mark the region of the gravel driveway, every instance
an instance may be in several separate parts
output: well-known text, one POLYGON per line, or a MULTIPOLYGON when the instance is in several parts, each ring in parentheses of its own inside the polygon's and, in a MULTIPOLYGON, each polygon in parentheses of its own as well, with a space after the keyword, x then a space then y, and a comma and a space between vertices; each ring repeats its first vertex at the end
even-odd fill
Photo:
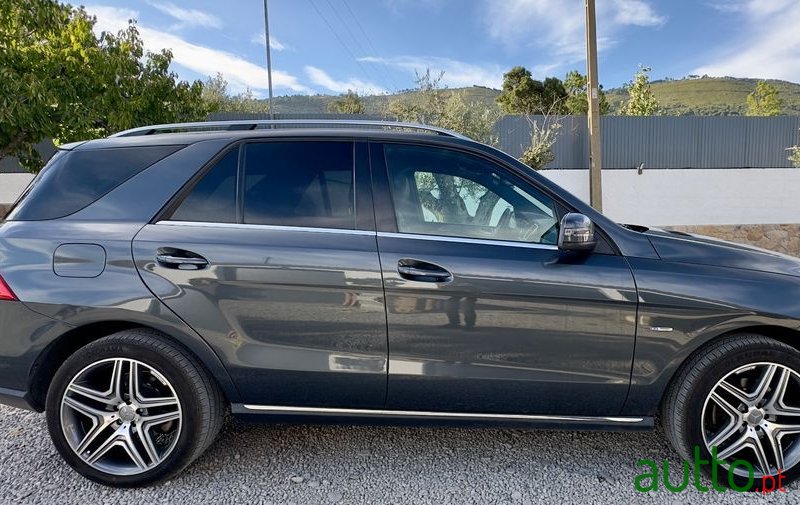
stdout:
POLYGON ((633 490, 636 459, 676 459, 661 432, 627 433, 591 433, 481 429, 260 425, 231 422, 211 449, 188 469, 168 483, 144 490, 116 490, 93 484, 72 472, 60 459, 47 436, 44 416, 0 406, 0 503, 86 504, 91 503, 293 503, 300 505, 319 503, 512 503, 670 503, 705 502, 800 503, 798 486, 765 498, 755 494, 687 492, 675 495, 663 490, 645 494, 633 490))

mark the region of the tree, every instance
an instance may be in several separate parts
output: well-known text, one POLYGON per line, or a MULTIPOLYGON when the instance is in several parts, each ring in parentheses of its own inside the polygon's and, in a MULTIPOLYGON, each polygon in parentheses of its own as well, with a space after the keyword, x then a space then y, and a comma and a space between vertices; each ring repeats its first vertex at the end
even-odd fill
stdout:
POLYGON ((157 53, 145 52, 134 21, 116 35, 105 32, 96 37, 93 31, 95 20, 82 9, 63 5, 54 0, 0 0, 0 158, 15 156, 31 171, 37 171, 43 163, 32 146, 46 137, 59 143, 104 136, 119 130, 150 124, 203 119, 209 111, 201 97, 203 83, 179 81, 176 75, 168 70, 173 56, 168 49, 157 53))
POLYGON ((210 77, 203 86, 202 99, 209 112, 226 113, 261 114, 268 112, 268 105, 262 100, 255 98, 252 92, 249 88, 242 93, 234 95, 229 94, 228 89, 228 84, 221 73, 217 73, 214 77, 210 77))
POLYGON ((417 87, 402 98, 391 101, 385 114, 400 121, 427 124, 453 130, 486 144, 495 145, 498 140, 494 132, 494 126, 500 117, 499 111, 477 102, 467 103, 463 93, 450 91, 440 85, 444 72, 440 72, 436 77, 431 75, 430 68, 423 74, 417 74, 417 87))
POLYGON ((214 76, 208 78, 204 83, 201 96, 203 101, 210 113, 223 112, 226 107, 229 100, 227 89, 228 84, 223 75, 219 72, 214 76))
POLYGON ((755 88, 747 97, 747 116, 775 116, 780 115, 783 103, 778 90, 775 85, 765 81, 758 81, 755 88))
POLYGON ((346 94, 341 96, 340 98, 329 103, 327 107, 327 111, 332 113, 347 114, 363 114, 365 110, 364 104, 358 94, 350 90, 348 90, 346 94))
POLYGON ((632 81, 625 86, 629 96, 629 101, 622 106, 621 115, 638 116, 648 116, 659 115, 660 111, 660 107, 651 86, 648 73, 652 70, 648 67, 640 66, 632 81))
POLYGON ((531 144, 518 159, 535 170, 541 170, 548 164, 555 160, 555 154, 552 149, 558 138, 559 131, 561 127, 561 123, 557 121, 553 121, 550 116, 545 116, 542 126, 529 116, 528 119, 531 129, 531 144))
MULTIPOLYGON (((563 83, 568 95, 565 104, 568 113, 574 115, 588 115, 588 98, 587 93, 588 81, 587 77, 576 70, 572 70, 567 74, 563 83)), ((610 111, 610 105, 602 86, 600 86, 599 93, 599 102, 600 114, 608 114, 610 111)))
POLYGON ((566 113, 565 102, 568 96, 567 91, 560 79, 553 77, 546 78, 543 82, 533 79, 530 71, 521 66, 516 66, 504 75, 501 94, 497 98, 497 102, 504 113, 511 114, 540 115, 550 111, 557 113, 566 113))

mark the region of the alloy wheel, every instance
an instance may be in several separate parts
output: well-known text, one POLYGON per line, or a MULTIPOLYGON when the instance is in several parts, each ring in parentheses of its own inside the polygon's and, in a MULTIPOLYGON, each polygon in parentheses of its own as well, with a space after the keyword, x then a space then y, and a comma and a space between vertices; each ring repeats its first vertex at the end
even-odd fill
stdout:
MULTIPOLYGON (((720 465, 727 469, 735 460, 745 460, 753 466, 756 477, 784 472, 800 463, 800 374, 785 365, 769 362, 759 362, 742 366, 728 373, 712 388, 705 401, 702 413, 702 425, 704 442, 709 452, 716 446, 718 460, 726 462, 720 465)), ((732 471, 736 474, 747 478, 748 471, 737 465, 732 471)))
POLYGON ((60 414, 63 434, 72 449, 83 462, 100 471, 114 475, 134 475, 143 473, 157 467, 173 450, 180 435, 183 417, 180 400, 171 384, 158 370, 140 361, 124 358, 111 358, 95 362, 81 370, 68 385, 62 397, 60 414))

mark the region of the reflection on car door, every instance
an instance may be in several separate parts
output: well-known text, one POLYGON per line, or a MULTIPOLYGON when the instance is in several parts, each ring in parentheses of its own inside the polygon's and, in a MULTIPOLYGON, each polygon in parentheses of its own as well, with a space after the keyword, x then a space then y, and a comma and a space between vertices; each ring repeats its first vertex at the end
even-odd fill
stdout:
POLYGON ((389 337, 388 409, 500 413, 608 415, 619 413, 628 389, 634 343, 636 298, 633 276, 624 258, 607 250, 581 257, 563 257, 556 248, 558 211, 555 201, 495 163, 477 155, 435 147, 386 143, 371 145, 379 227, 378 244, 385 286, 389 337))
POLYGON ((245 143, 229 152, 201 178, 168 218, 145 227, 134 240, 134 256, 147 286, 208 341, 224 361, 246 404, 379 408, 385 401, 387 361, 385 313, 366 160, 367 145, 336 141, 320 142, 267 141, 245 143))

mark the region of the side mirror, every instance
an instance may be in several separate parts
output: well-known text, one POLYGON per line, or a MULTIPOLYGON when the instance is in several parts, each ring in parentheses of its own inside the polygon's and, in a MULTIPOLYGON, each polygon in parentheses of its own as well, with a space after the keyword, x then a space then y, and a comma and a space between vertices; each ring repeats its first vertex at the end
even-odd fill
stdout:
POLYGON ((560 224, 558 240, 558 249, 565 251, 590 251, 595 248, 596 242, 593 222, 586 216, 579 213, 567 213, 562 219, 560 224))

